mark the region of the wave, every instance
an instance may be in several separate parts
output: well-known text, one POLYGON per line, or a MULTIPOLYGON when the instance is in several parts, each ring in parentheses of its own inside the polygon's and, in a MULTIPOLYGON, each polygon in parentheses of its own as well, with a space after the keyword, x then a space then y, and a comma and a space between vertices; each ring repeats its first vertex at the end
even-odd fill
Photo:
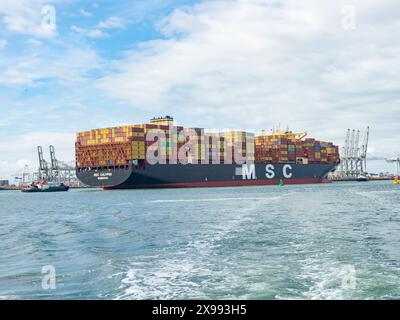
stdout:
POLYGON ((152 203, 168 203, 187 202, 210 202, 214 201, 218 202, 225 201, 243 201, 247 200, 264 201, 273 201, 282 199, 284 196, 288 196, 288 194, 284 195, 269 197, 241 197, 219 198, 211 198, 189 199, 175 199, 163 200, 165 199, 151 200, 147 202, 152 203))

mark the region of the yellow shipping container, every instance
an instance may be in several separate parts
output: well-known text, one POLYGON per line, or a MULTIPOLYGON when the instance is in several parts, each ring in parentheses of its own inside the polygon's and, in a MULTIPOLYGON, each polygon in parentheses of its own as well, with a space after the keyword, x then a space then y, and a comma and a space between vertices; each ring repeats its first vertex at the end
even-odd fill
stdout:
POLYGON ((144 146, 145 145, 144 141, 133 141, 132 144, 134 146, 144 146))

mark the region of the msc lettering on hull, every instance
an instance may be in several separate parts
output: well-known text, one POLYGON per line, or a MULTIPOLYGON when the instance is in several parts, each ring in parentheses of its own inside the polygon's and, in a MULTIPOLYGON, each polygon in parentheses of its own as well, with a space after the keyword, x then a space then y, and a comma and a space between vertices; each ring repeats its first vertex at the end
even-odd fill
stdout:
POLYGON ((255 166, 254 164, 251 164, 247 165, 242 165, 242 176, 243 180, 257 179, 256 174, 255 166))
MULTIPOLYGON (((255 164, 244 164, 241 168, 241 173, 243 180, 254 180, 258 179, 256 175, 256 169, 255 164)), ((270 179, 274 179, 276 176, 276 169, 274 165, 272 164, 267 164, 265 167, 265 178, 270 179)), ((291 179, 293 176, 293 169, 291 165, 289 164, 285 164, 282 169, 282 176, 286 179, 291 179)), ((239 173, 237 169, 236 174, 239 173)))

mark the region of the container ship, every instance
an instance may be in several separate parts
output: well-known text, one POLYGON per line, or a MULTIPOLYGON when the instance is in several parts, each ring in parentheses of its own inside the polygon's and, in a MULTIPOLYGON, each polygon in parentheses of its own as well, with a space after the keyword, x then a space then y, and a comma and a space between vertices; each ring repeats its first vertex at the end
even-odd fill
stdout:
POLYGON ((202 128, 188 128, 174 125, 173 117, 152 118, 149 123, 98 129, 77 133, 76 146, 76 171, 78 179, 86 185, 108 189, 207 187, 266 185, 322 183, 329 173, 335 170, 340 161, 338 147, 331 142, 326 142, 306 137, 307 133, 294 133, 288 130, 273 130, 267 135, 264 131, 259 135, 245 131, 208 132, 202 128))

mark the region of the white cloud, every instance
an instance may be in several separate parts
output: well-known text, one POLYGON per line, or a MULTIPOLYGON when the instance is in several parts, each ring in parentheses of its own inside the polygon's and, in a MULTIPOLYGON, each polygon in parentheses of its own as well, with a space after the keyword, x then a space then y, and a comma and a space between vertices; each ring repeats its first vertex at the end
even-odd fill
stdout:
POLYGON ((0 49, 3 49, 7 46, 8 42, 8 41, 4 39, 0 39, 0 49))
POLYGON ((161 112, 167 110, 178 118, 190 119, 194 125, 220 127, 232 126, 251 128, 271 127, 278 124, 291 126, 298 130, 306 130, 322 139, 332 139, 341 144, 347 127, 362 127, 368 124, 372 125, 372 142, 377 152, 390 152, 392 143, 400 143, 398 138, 388 139, 392 135, 398 135, 398 113, 400 109, 400 81, 398 74, 400 67, 400 44, 392 39, 399 26, 395 12, 400 10, 398 2, 393 0, 367 1, 356 0, 352 2, 356 9, 356 30, 345 30, 342 26, 343 17, 342 8, 348 3, 342 0, 334 2, 312 0, 276 2, 261 0, 242 0, 230 1, 214 0, 178 9, 159 23, 159 29, 167 39, 140 43, 139 48, 127 53, 124 59, 114 62, 114 72, 99 81, 97 85, 115 98, 124 100, 133 106, 161 112), (379 134, 375 130, 384 126, 385 130, 379 134))
POLYGON ((49 28, 47 17, 49 13, 47 10, 43 11, 44 9, 49 8, 50 3, 54 2, 54 0, 37 0, 33 1, 29 0, 0 0, 0 18, 8 31, 17 33, 33 35, 43 37, 51 37, 57 34, 56 28, 49 28))
POLYGON ((100 38, 108 35, 107 33, 102 30, 109 29, 123 28, 123 23, 121 19, 117 17, 111 17, 103 21, 99 22, 97 26, 93 28, 82 28, 74 25, 70 27, 71 30, 79 34, 92 38, 100 38))
POLYGON ((38 46, 42 45, 42 42, 36 39, 30 39, 26 42, 29 44, 34 46, 38 46))
POLYGON ((57 159, 67 162, 71 161, 75 158, 73 153, 74 147, 75 135, 71 134, 55 132, 32 132, 28 134, 15 135, 12 139, 0 139, 0 148, 4 148, 1 150, 7 150, 7 153, 3 155, 0 161, 0 177, 12 178, 16 174, 20 174, 24 168, 25 164, 29 165, 31 172, 36 171, 38 166, 37 153, 37 146, 42 146, 44 151, 45 157, 49 162, 49 155, 48 146, 54 144, 55 148, 57 159))
POLYGON ((104 29, 122 28, 123 26, 123 20, 117 17, 109 17, 107 20, 101 21, 98 25, 99 28, 104 29))
POLYGON ((86 36, 92 38, 100 38, 108 35, 107 34, 101 30, 96 28, 92 29, 88 29, 82 28, 74 25, 69 28, 73 31, 84 36, 86 36))
POLYGON ((82 8, 81 7, 80 12, 83 16, 90 17, 94 15, 90 12, 88 11, 87 11, 82 8))
POLYGON ((87 75, 89 71, 100 67, 101 61, 94 50, 90 49, 63 46, 57 50, 49 50, 49 48, 40 48, 40 54, 33 53, 30 55, 15 57, 11 57, 5 58, 0 61, 0 84, 12 86, 37 86, 43 81, 50 79, 59 83, 67 85, 71 85, 75 83, 81 83, 87 80, 87 75), (63 56, 60 60, 59 50, 63 51, 63 56))
POLYGON ((71 30, 77 33, 82 33, 86 32, 86 29, 79 27, 75 25, 72 25, 70 28, 71 30))
POLYGON ((106 36, 107 34, 102 31, 98 29, 93 29, 88 31, 87 35, 92 38, 100 38, 106 36))

